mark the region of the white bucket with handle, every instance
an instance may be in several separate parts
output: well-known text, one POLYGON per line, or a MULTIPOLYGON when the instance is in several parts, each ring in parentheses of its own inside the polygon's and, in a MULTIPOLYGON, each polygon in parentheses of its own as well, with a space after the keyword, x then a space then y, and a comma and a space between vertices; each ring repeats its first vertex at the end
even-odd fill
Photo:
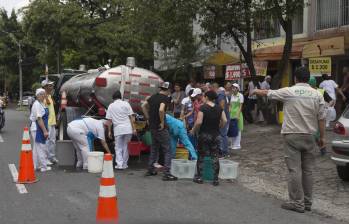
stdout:
POLYGON ((103 152, 99 152, 96 151, 92 152, 88 152, 88 172, 91 173, 101 173, 103 169, 103 164, 104 154, 103 152))

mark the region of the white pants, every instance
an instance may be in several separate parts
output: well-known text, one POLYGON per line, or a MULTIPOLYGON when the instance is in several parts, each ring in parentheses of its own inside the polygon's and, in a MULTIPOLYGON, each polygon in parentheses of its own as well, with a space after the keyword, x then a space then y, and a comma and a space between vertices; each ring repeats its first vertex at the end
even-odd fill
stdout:
POLYGON ((36 131, 31 131, 32 140, 33 144, 33 155, 34 169, 47 168, 47 164, 48 158, 47 159, 48 150, 48 146, 49 145, 36 142, 35 141, 36 131))
POLYGON ((56 157, 55 151, 56 143, 56 131, 55 126, 48 126, 48 128, 49 136, 47 141, 48 147, 48 157, 51 161, 51 159, 55 159, 56 157))
POLYGON ((68 135, 72 141, 74 147, 76 151, 77 161, 76 167, 79 168, 88 169, 88 157, 89 147, 87 137, 84 133, 84 131, 77 128, 71 128, 68 124, 67 133, 68 135))
POLYGON ((241 149, 241 144, 240 146, 241 138, 241 131, 239 131, 238 134, 238 136, 234 137, 231 138, 232 146, 230 147, 234 150, 241 149))
POLYGON ((128 147, 128 143, 131 139, 132 138, 132 134, 125 134, 127 135, 123 135, 115 136, 115 142, 116 140, 115 147, 115 161, 117 165, 116 168, 123 169, 129 168, 128 167, 127 163, 129 158, 128 147))

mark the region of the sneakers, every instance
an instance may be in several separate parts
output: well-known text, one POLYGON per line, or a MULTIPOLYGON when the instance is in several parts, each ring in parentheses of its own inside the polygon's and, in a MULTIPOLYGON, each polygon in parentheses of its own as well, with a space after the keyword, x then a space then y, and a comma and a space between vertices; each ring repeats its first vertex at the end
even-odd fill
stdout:
POLYGON ((153 170, 148 170, 145 174, 145 176, 156 176, 157 174, 157 172, 153 170))
POLYGON ((54 164, 57 164, 59 161, 55 158, 53 158, 49 160, 54 164))
POLYGON ((165 174, 162 179, 164 181, 177 181, 178 179, 178 178, 170 174, 165 174))
POLYGON ((154 163, 153 166, 158 169, 160 169, 164 167, 158 163, 154 163))
POLYGON ((281 207, 283 209, 293 211, 300 213, 304 213, 305 212, 304 208, 300 208, 293 204, 288 202, 286 202, 282 204, 281 207))
POLYGON ((45 168, 40 168, 41 173, 42 172, 50 171, 53 169, 51 167, 47 167, 45 168))
POLYGON ((193 180, 193 182, 199 184, 203 184, 203 179, 198 177, 195 177, 193 180))
POLYGON ((49 167, 50 166, 54 164, 52 162, 48 160, 46 163, 49 167))

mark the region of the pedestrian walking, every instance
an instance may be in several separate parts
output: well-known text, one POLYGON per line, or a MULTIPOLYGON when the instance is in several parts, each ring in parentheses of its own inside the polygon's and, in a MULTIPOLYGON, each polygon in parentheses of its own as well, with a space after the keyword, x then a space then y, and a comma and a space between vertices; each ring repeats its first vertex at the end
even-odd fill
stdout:
POLYGON ((46 93, 45 104, 47 107, 49 111, 48 126, 49 136, 47 140, 48 142, 48 158, 52 163, 56 163, 58 162, 55 151, 56 151, 56 117, 55 113, 54 104, 55 103, 51 95, 53 90, 54 84, 54 82, 44 79, 41 84, 44 89, 45 89, 46 93))
POLYGON ((175 118, 179 118, 181 114, 181 103, 184 98, 185 98, 185 94, 184 91, 181 91, 181 88, 179 84, 177 82, 174 86, 174 93, 172 93, 173 109, 173 113, 175 118))
POLYGON ((213 162, 214 176, 213 185, 216 186, 219 184, 218 178, 219 170, 219 158, 220 138, 220 134, 219 129, 225 126, 226 122, 227 122, 225 114, 223 110, 220 106, 215 104, 217 98, 217 94, 213 91, 209 91, 205 93, 205 104, 201 106, 198 115, 198 117, 192 130, 191 129, 191 134, 195 134, 199 130, 198 151, 197 172, 193 181, 200 184, 203 183, 202 174, 203 174, 204 156, 210 156, 213 162))
POLYGON ((49 164, 53 165, 48 160, 47 156, 48 154, 48 147, 47 140, 49 136, 48 125, 49 114, 49 110, 46 106, 44 102, 46 95, 45 89, 40 88, 36 90, 36 100, 33 105, 30 116, 31 125, 30 130, 33 141, 34 142, 33 147, 33 155, 34 169, 38 169, 42 172, 45 172, 51 170, 49 164))
POLYGON ((232 142, 231 148, 234 150, 240 150, 241 148, 241 134, 243 130, 243 122, 244 122, 243 118, 242 109, 244 101, 244 97, 239 91, 239 85, 236 83, 234 83, 232 89, 232 94, 230 102, 230 118, 231 120, 229 137, 231 137, 231 144, 232 142), (235 130, 234 134, 233 130, 235 130))
POLYGON ((308 83, 310 76, 309 69, 302 67, 295 70, 295 85, 277 90, 255 90, 254 93, 261 96, 268 96, 269 99, 277 100, 283 102, 284 119, 281 134, 283 135, 285 152, 285 160, 288 170, 288 183, 289 201, 280 206, 284 209, 290 210, 302 213, 306 210, 310 211, 312 206, 313 190, 313 179, 312 174, 314 167, 314 152, 316 144, 314 136, 319 129, 320 133, 319 144, 320 148, 324 146, 325 138, 325 102, 321 94, 316 90, 311 87, 308 83))
POLYGON ((167 181, 174 181, 178 179, 174 176, 170 174, 172 154, 170 148, 170 139, 169 132, 166 126, 165 117, 166 110, 169 104, 170 103, 168 99, 170 83, 169 82, 165 82, 161 84, 159 93, 153 95, 143 103, 142 108, 143 112, 145 116, 148 121, 151 133, 152 139, 152 143, 148 166, 148 170, 145 176, 152 176, 157 175, 154 165, 157 161, 159 157, 160 149, 164 155, 164 175, 162 180, 167 181))
POLYGON ((113 129, 115 140, 115 161, 117 165, 114 167, 117 169, 128 169, 128 161, 129 157, 128 150, 128 143, 131 139, 133 135, 137 135, 137 130, 136 132, 134 113, 129 103, 122 100, 122 96, 119 90, 112 95, 114 102, 110 104, 107 110, 106 117, 109 121, 108 126, 108 133, 110 140, 112 137, 111 124, 113 124, 113 129))
POLYGON ((88 152, 93 151, 93 144, 95 139, 99 139, 103 147, 107 153, 111 153, 108 146, 106 142, 105 133, 107 126, 107 121, 103 120, 99 120, 92 118, 87 117, 80 119, 74 120, 69 123, 67 129, 67 133, 72 142, 76 152, 77 161, 76 168, 81 168, 87 171, 88 167, 88 152))

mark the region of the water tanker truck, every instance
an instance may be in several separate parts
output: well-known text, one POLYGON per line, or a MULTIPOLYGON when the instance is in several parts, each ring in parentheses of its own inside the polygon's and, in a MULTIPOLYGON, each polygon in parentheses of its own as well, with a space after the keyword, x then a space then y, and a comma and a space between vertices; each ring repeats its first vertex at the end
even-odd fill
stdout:
POLYGON ((136 114, 142 114, 141 105, 144 102, 145 98, 157 92, 159 84, 164 81, 159 76, 151 71, 142 68, 136 67, 134 58, 127 58, 127 65, 122 65, 105 70, 92 70, 86 73, 76 75, 66 82, 63 85, 60 90, 61 98, 61 105, 58 117, 59 121, 59 139, 63 140, 67 139, 66 129, 69 122, 82 116, 89 116, 101 118, 105 116, 107 107, 113 102, 112 97, 116 90, 120 90, 123 96, 124 100, 128 101, 136 114))

